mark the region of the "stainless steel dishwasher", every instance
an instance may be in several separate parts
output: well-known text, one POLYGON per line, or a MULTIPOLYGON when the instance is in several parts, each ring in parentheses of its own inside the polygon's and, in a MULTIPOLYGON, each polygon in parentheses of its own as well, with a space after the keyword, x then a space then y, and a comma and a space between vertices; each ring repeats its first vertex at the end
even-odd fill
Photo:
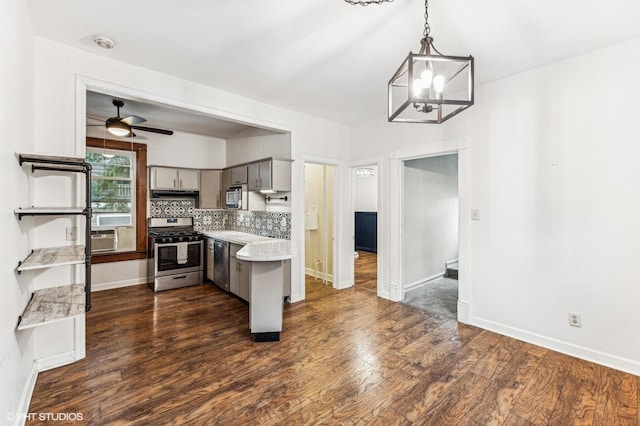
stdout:
POLYGON ((218 240, 214 240, 214 247, 213 260, 214 270, 213 283, 228 292, 230 290, 229 273, 229 242, 218 240))

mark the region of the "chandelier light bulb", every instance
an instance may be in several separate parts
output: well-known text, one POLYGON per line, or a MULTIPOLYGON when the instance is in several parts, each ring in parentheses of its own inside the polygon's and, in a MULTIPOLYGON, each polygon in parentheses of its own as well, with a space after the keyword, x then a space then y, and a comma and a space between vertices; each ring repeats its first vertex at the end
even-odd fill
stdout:
POLYGON ((433 79, 433 83, 434 89, 436 93, 441 94, 443 92, 445 84, 445 80, 444 76, 440 75, 436 75, 433 79))
POLYGON ((414 79, 413 84, 413 91, 414 97, 420 97, 424 88, 429 86, 425 86, 423 80, 419 78, 418 79, 414 79))
POLYGON ((433 73, 434 72, 429 69, 425 69, 421 74, 420 76, 422 81, 424 85, 424 87, 428 88, 431 86, 433 78, 433 73))

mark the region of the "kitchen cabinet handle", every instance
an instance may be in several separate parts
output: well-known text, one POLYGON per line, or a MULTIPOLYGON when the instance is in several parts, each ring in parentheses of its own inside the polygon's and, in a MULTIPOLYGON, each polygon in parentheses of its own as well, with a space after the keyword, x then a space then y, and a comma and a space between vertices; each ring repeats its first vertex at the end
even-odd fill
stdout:
POLYGON ((183 279, 187 278, 187 275, 182 275, 178 276, 174 276, 173 279, 175 280, 179 279, 183 279))
POLYGON ((176 179, 174 179, 173 182, 173 187, 176 188, 176 179))
POLYGON ((179 183, 179 188, 182 188, 182 181, 180 178, 179 183))

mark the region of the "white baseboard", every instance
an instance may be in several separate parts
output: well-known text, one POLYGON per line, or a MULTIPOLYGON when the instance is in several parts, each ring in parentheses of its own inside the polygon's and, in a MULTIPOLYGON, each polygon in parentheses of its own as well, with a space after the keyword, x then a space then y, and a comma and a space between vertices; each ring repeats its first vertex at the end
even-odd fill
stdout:
POLYGON ((572 356, 601 365, 632 374, 637 376, 640 375, 640 363, 636 361, 573 344, 505 325, 481 318, 476 317, 472 317, 470 324, 510 337, 552 350, 572 356))
POLYGON ((142 279, 138 278, 133 280, 126 280, 104 283, 96 284, 92 284, 92 292, 102 291, 105 290, 126 287, 138 285, 142 284, 146 284, 147 282, 146 278, 142 279))
POLYGON ((348 288, 353 286, 354 285, 352 281, 351 280, 347 280, 347 281, 342 282, 340 286, 335 288, 340 290, 348 288))
POLYGON ((457 320, 462 323, 466 324, 470 324, 471 319, 470 316, 470 307, 468 303, 460 300, 458 300, 457 307, 457 320))
POLYGON ((25 425, 27 417, 26 414, 29 413, 29 409, 32 396, 35 386, 37 380, 38 374, 37 362, 33 361, 32 368, 26 381, 25 386, 22 392, 19 403, 17 412, 13 424, 16 426, 21 426, 25 425))
POLYGON ((68 351, 48 357, 42 358, 35 360, 36 367, 38 372, 43 372, 55 368, 73 363, 77 360, 75 351, 68 351))
POLYGON ((443 271, 429 277, 425 278, 415 281, 412 283, 407 284, 404 289, 404 294, 408 291, 414 290, 421 287, 425 285, 429 282, 433 280, 441 278, 445 275, 445 271, 443 271))
POLYGON ((389 297, 391 301, 398 302, 403 300, 403 297, 401 297, 399 289, 397 283, 390 283, 389 290, 389 297))
MULTIPOLYGON (((321 272, 318 272, 318 276, 317 278, 321 280, 324 279, 325 281, 333 283, 333 275, 331 274, 325 274, 321 272)), ((310 276, 315 277, 315 271, 311 268, 305 268, 305 274, 310 276)))
POLYGON ((458 258, 454 258, 456 259, 452 259, 447 261, 445 261, 446 268, 447 267, 452 264, 458 262, 459 262, 458 258))
POLYGON ((300 293, 296 293, 298 294, 291 294, 289 297, 289 301, 291 304, 299 302, 304 300, 304 299, 300 293))

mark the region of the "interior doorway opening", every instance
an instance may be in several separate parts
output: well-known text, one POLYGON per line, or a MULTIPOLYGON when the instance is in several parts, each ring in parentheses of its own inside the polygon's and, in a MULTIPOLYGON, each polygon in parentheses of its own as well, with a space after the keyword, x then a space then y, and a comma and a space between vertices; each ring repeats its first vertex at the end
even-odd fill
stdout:
POLYGON ((354 231, 354 286, 359 289, 378 293, 378 211, 378 182, 379 172, 377 163, 352 168, 354 231))
POLYGON ((403 302, 434 314, 453 319, 457 319, 458 283, 459 200, 458 189, 458 153, 407 160, 403 162, 403 207, 402 220, 404 231, 402 241, 402 275, 404 279, 403 302))
POLYGON ((305 162, 304 167, 304 175, 305 247, 305 276, 309 279, 322 284, 334 286, 334 256, 335 252, 334 241, 334 187, 336 167, 331 165, 305 162))

